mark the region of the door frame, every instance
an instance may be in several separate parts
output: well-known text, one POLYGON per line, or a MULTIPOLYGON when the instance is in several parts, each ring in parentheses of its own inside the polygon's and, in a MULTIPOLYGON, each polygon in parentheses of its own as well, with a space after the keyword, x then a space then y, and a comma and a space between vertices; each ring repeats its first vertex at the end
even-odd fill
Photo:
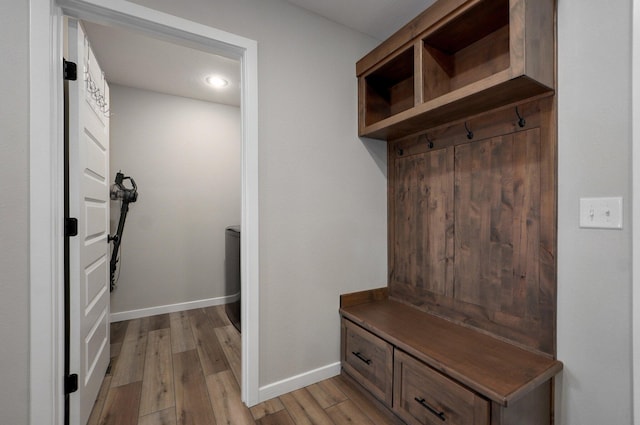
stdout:
POLYGON ((632 110, 631 114, 632 136, 632 179, 631 183, 632 213, 631 225, 632 229, 632 395, 632 415, 634 424, 640 425, 640 0, 633 0, 632 9, 632 64, 631 68, 632 92, 632 110))
POLYGON ((64 311, 63 288, 64 278, 63 195, 64 191, 62 51, 63 41, 63 15, 139 30, 153 36, 237 59, 241 62, 242 187, 241 238, 242 379, 241 386, 242 400, 249 406, 259 403, 259 288, 258 107, 257 45, 256 41, 121 0, 29 0, 29 80, 30 130, 29 153, 30 183, 29 249, 30 273, 30 340, 29 415, 31 425, 62 425, 64 418, 63 370, 64 348, 64 311))

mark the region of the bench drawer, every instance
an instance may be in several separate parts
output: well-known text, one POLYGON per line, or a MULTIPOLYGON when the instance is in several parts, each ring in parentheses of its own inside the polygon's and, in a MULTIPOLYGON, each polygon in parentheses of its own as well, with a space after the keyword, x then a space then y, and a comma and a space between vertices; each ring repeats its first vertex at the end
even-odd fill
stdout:
POLYGON ((388 406, 392 407, 393 373, 393 346, 387 342, 348 320, 342 319, 343 324, 344 340, 343 344, 342 363, 344 370, 374 395, 388 406))
POLYGON ((487 425, 489 421, 490 406, 489 401, 453 381, 426 365, 400 350, 396 350, 394 364, 394 397, 393 410, 410 425, 487 425))

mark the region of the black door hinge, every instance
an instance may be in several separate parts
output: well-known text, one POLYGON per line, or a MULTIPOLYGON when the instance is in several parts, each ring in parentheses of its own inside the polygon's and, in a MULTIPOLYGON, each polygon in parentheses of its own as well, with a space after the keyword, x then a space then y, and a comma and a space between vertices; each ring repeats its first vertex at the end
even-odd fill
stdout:
POLYGON ((63 59, 63 72, 64 80, 76 81, 77 79, 77 67, 76 63, 63 59))
POLYGON ((72 374, 65 377, 65 394, 70 394, 76 392, 78 389, 78 375, 76 374, 72 374))
POLYGON ((78 220, 75 218, 70 217, 65 219, 64 228, 64 232, 66 237, 68 237, 77 236, 78 232, 78 220))

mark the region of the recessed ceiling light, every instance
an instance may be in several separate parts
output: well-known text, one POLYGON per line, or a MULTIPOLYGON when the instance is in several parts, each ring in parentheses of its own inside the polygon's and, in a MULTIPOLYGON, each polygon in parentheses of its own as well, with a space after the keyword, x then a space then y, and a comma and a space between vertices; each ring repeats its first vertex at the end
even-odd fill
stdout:
POLYGON ((221 88, 226 87, 229 83, 227 80, 218 76, 207 76, 205 80, 209 85, 215 88, 221 88))

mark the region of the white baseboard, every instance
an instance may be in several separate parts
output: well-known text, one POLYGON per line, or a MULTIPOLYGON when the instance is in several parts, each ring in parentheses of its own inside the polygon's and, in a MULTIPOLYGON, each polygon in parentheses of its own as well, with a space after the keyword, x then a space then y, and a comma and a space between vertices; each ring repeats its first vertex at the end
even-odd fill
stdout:
POLYGON ((259 402, 263 402, 287 393, 335 376, 339 375, 341 371, 341 363, 337 362, 282 380, 259 388, 259 402))
POLYGON ((229 296, 205 299, 167 305, 146 308, 112 313, 110 315, 110 320, 112 323, 121 321, 134 319, 162 314, 212 306, 221 305, 237 301, 241 295, 238 293, 229 296))
MULTIPOLYGON (((259 388, 259 403, 313 384, 326 379, 339 375, 341 371, 341 363, 337 362, 297 375, 282 380, 259 388)), ((127 311, 111 313, 110 317, 111 323, 168 313, 225 304, 239 300, 240 293, 229 296, 206 299, 173 304, 127 311)))

